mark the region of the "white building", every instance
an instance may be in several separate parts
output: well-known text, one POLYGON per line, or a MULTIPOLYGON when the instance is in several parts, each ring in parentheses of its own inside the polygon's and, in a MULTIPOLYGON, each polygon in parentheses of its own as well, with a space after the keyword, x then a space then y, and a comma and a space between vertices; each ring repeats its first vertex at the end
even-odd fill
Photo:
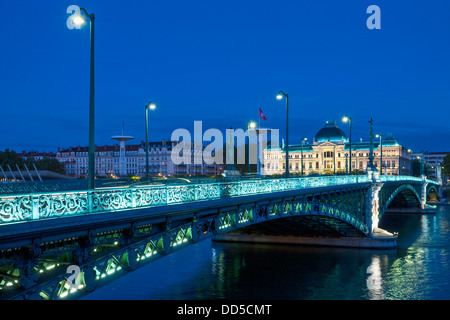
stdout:
POLYGON ((423 156, 424 163, 428 169, 429 178, 438 181, 446 180, 445 179, 442 174, 442 168, 444 159, 450 152, 426 152, 422 153, 417 153, 413 156, 420 161, 423 156))
MULTIPOLYGON (((146 173, 146 155, 145 142, 141 141, 139 145, 124 145, 124 150, 122 147, 122 159, 121 156, 121 149, 119 144, 108 146, 96 146, 95 151, 95 175, 100 176, 108 177, 131 176, 144 177, 146 173)), ((149 142, 149 172, 150 176, 155 176, 159 175, 164 176, 217 175, 220 168, 216 165, 198 164, 194 164, 195 154, 192 158, 191 164, 174 164, 171 157, 171 153, 177 142, 163 140, 160 142, 149 142)), ((77 146, 68 148, 63 150, 58 149, 56 156, 57 161, 64 163, 67 175, 78 177, 88 177, 88 147, 77 146)))
MULTIPOLYGON (((305 142, 298 144, 289 146, 289 165, 290 173, 303 175, 318 174, 329 174, 350 172, 350 164, 352 172, 365 172, 369 163, 369 158, 370 146, 369 142, 351 142, 352 160, 349 164, 350 145, 349 141, 345 133, 339 129, 334 121, 329 121, 317 133, 313 140, 312 144, 305 142)), ((379 139, 374 139, 373 147, 374 165, 379 172, 382 167, 383 175, 407 175, 411 174, 412 155, 408 149, 398 143, 391 134, 386 134, 380 146, 379 139)), ((273 148, 270 146, 264 150, 264 175, 284 174, 286 168, 286 148, 284 145, 279 148, 273 148)))

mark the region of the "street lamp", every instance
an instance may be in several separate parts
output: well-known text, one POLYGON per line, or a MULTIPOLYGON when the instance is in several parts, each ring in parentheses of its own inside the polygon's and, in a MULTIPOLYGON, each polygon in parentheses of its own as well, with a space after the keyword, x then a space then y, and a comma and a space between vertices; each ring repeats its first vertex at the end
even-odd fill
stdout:
POLYGON ((150 102, 145 106, 145 124, 146 130, 146 179, 148 182, 149 178, 149 150, 148 131, 148 109, 153 110, 157 109, 156 108, 156 106, 154 103, 150 102))
MULTIPOLYGON (((88 189, 93 190, 95 187, 94 179, 95 177, 95 146, 94 135, 95 113, 95 99, 94 76, 94 42, 95 20, 95 14, 89 14, 84 8, 80 8, 80 12, 83 11, 85 16, 90 19, 90 92, 89 115, 89 139, 88 162, 88 189)), ((76 14, 72 21, 76 26, 80 27, 85 22, 81 14, 76 14)))
POLYGON ((256 127, 256 123, 253 121, 252 121, 248 123, 248 131, 247 129, 249 139, 248 148, 248 173, 250 173, 250 137, 249 132, 250 128, 253 129, 257 128, 256 127))
POLYGON ((307 138, 306 137, 302 137, 301 140, 301 173, 302 177, 304 175, 303 168, 304 168, 303 163, 303 145, 304 141, 307 141, 307 138))
POLYGON ((282 91, 281 90, 277 96, 276 95, 277 100, 282 100, 284 95, 286 99, 286 175, 285 173, 287 179, 289 176, 289 132, 288 119, 288 94, 287 94, 282 91))
POLYGON ((380 175, 384 174, 383 173, 383 164, 382 157, 383 153, 382 144, 382 135, 380 134, 376 134, 375 137, 378 138, 379 138, 380 150, 380 175))
POLYGON ((351 175, 352 169, 352 153, 351 136, 351 123, 352 119, 348 116, 344 116, 342 119, 342 120, 344 123, 349 122, 349 171, 351 175))
POLYGON ((336 145, 334 145, 333 159, 334 161, 333 160, 334 175, 336 175, 336 145))

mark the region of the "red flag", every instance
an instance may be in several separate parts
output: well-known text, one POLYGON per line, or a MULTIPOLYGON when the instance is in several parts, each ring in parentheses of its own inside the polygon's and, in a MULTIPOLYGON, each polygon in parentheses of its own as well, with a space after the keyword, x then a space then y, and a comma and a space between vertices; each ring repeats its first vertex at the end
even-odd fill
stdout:
POLYGON ((259 109, 259 115, 262 119, 267 120, 262 111, 260 107, 259 109))

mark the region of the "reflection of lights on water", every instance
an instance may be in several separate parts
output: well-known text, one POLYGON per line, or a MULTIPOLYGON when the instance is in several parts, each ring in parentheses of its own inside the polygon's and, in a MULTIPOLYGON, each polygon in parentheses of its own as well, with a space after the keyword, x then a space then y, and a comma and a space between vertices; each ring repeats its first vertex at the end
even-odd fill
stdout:
POLYGON ((366 281, 367 283, 367 287, 369 291, 370 295, 370 299, 383 299, 381 272, 380 260, 378 256, 373 256, 372 259, 371 263, 367 269, 365 273, 370 274, 366 281))
POLYGON ((427 222, 428 218, 426 215, 422 215, 421 220, 422 232, 424 233, 428 233, 428 226, 427 222))
POLYGON ((422 231, 423 233, 427 233, 432 230, 434 234, 435 233, 437 232, 437 218, 435 215, 431 216, 426 215, 422 215, 421 220, 422 231))

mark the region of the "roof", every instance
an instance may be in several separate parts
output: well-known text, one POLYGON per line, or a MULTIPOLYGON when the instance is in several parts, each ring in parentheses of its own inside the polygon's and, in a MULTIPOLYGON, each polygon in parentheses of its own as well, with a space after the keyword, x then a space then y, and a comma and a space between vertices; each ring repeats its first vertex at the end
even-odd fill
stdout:
MULTIPOLYGON (((116 145, 111 145, 95 146, 95 152, 119 152, 120 148, 119 144, 114 144, 116 145)), ((158 142, 149 142, 149 149, 156 148, 160 148, 164 147, 171 151, 172 146, 170 141, 163 142, 162 141, 158 142)), ((90 147, 84 146, 78 146, 76 147, 71 147, 58 151, 61 153, 76 152, 88 152, 90 147)), ((141 142, 140 144, 130 145, 125 145, 125 151, 138 151, 140 148, 145 149, 145 142, 141 142)))
POLYGON ((320 129, 317 133, 315 137, 315 141, 317 142, 332 141, 348 141, 346 134, 339 128, 337 126, 335 121, 327 121, 324 127, 320 129))
POLYGON ((391 133, 388 133, 386 137, 383 140, 383 147, 386 146, 400 146, 396 140, 391 133))

